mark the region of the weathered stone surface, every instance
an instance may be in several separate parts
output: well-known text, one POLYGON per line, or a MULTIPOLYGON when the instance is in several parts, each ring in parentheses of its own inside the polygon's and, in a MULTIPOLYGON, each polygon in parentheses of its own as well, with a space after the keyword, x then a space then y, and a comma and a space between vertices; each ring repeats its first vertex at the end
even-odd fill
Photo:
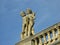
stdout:
POLYGON ((34 29, 33 29, 33 25, 34 25, 35 14, 32 12, 32 10, 29 9, 26 11, 26 14, 25 14, 25 12, 21 13, 22 18, 23 17, 23 20, 25 20, 23 21, 23 26, 22 27, 23 29, 22 29, 21 39, 22 39, 20 42, 16 43, 16 45, 60 45, 60 22, 53 25, 49 27, 34 35, 34 29), (24 25, 26 25, 26 27, 24 27, 24 25), (32 33, 33 35, 30 35, 32 33), (28 34, 28 36, 25 35, 28 34), (30 18, 28 19, 28 18, 30 18), (29 30, 27 31, 27 30, 29 30), (27 16, 26 15, 27 15, 27 16), (27 21, 26 21, 27 20, 27 21), (24 21, 25 21, 25 22, 24 21), (29 23, 28 22, 29 22, 29 23), (32 28, 31 27, 32 27, 32 28))

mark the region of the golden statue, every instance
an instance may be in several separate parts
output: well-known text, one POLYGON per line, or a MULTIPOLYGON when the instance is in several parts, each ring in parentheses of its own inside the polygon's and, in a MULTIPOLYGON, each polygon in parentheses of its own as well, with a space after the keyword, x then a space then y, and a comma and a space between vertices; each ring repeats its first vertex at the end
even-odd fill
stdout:
POLYGON ((34 24, 35 14, 36 13, 32 12, 32 10, 28 8, 26 11, 26 12, 28 19, 29 24, 28 27, 28 34, 29 36, 34 35, 34 29, 33 28, 34 24))
POLYGON ((22 27, 22 31, 21 38, 23 39, 26 35, 26 30, 28 30, 27 27, 28 29, 27 25, 28 27, 28 18, 23 10, 20 14, 22 16, 23 22, 22 27))
POLYGON ((22 31, 21 38, 23 39, 30 36, 34 35, 34 31, 33 26, 34 24, 35 14, 36 13, 32 12, 32 10, 28 8, 26 11, 26 14, 23 10, 20 14, 22 16, 23 22, 22 27, 22 31))

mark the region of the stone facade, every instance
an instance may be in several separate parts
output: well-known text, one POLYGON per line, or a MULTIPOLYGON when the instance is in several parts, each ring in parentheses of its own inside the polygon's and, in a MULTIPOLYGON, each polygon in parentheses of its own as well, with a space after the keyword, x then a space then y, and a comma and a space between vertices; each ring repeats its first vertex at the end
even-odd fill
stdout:
MULTIPOLYGON (((60 22, 58 23, 57 23, 47 28, 36 34, 31 33, 34 35, 30 35, 30 32, 35 31, 33 30, 29 31, 28 29, 28 32, 25 33, 29 33, 28 34, 27 38, 25 35, 22 39, 21 37, 21 41, 15 44, 18 45, 60 45, 60 22)), ((30 13, 33 15, 35 14, 30 13)), ((24 35, 22 34, 21 34, 22 36, 24 35)), ((30 15, 29 13, 28 15, 30 15)), ((27 26, 29 26, 28 24, 27 26)), ((28 16, 28 18, 29 18, 29 17, 28 16)), ((31 21, 31 23, 32 23, 32 22, 31 21)), ((31 26, 31 25, 30 24, 30 26, 31 26)), ((33 27, 32 26, 32 28, 33 28, 33 27)), ((27 29, 26 28, 26 30, 27 30, 27 29)), ((22 30, 22 32, 23 32, 23 31, 22 30)))

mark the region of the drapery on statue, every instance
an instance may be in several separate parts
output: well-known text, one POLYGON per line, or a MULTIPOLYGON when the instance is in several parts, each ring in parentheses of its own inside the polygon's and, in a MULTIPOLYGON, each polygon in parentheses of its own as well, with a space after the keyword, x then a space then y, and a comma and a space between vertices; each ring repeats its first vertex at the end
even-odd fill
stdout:
POLYGON ((28 27, 28 18, 23 10, 20 14, 22 16, 23 22, 22 27, 22 31, 21 38, 23 39, 26 35, 26 30, 29 30, 27 29, 28 27))
POLYGON ((28 33, 29 37, 30 35, 34 35, 34 29, 33 28, 34 24, 35 14, 36 13, 32 12, 32 10, 28 8, 26 11, 26 12, 28 19, 29 24, 28 27, 28 33))
POLYGON ((34 31, 33 26, 34 24, 35 14, 36 13, 32 12, 32 10, 28 8, 26 11, 26 14, 23 10, 20 14, 21 15, 23 20, 22 29, 22 33, 21 38, 23 39, 25 37, 29 36, 34 35, 34 31))

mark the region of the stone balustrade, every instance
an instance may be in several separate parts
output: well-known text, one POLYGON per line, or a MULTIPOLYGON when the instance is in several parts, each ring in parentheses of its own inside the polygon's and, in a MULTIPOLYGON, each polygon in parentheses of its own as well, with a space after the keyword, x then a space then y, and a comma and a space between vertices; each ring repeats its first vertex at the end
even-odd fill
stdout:
POLYGON ((56 24, 54 24, 54 25, 49 27, 46 29, 45 29, 38 33, 34 35, 24 39, 25 40, 22 40, 15 45, 52 45, 59 44, 60 45, 60 22, 56 24), (57 44, 57 42, 58 42, 58 43, 57 44))
POLYGON ((46 30, 41 32, 41 34, 39 34, 39 35, 34 37, 32 40, 35 40, 31 42, 34 42, 34 45, 48 45, 54 43, 56 41, 60 40, 60 23, 58 24, 57 24, 51 27, 50 27, 49 31, 47 28, 46 30))

